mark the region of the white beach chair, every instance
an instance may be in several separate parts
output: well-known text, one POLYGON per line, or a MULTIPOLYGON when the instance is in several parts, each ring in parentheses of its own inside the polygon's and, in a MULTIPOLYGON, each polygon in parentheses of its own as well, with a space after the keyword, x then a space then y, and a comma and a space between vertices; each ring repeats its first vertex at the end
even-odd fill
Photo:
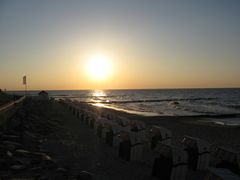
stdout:
POLYGON ((87 111, 86 119, 85 120, 86 124, 92 127, 93 127, 93 125, 95 121, 97 118, 96 114, 90 111, 87 111))
POLYGON ((209 167, 210 157, 210 144, 206 141, 202 140, 198 140, 197 143, 198 143, 199 151, 199 157, 198 162, 197 169, 202 170, 207 169, 209 167))
POLYGON ((188 170, 187 161, 188 161, 188 157, 187 152, 186 154, 183 150, 177 149, 175 148, 173 151, 173 162, 174 166, 172 171, 173 171, 171 175, 171 180, 182 180, 186 179, 186 175, 188 170))
POLYGON ((76 115, 76 109, 75 105, 72 105, 72 107, 71 111, 74 116, 76 115))
POLYGON ((113 124, 112 126, 113 134, 113 147, 119 147, 120 141, 119 135, 122 130, 123 130, 122 126, 121 126, 117 124, 113 124))
POLYGON ((108 123, 106 125, 105 137, 105 141, 108 145, 113 146, 114 146, 114 130, 113 130, 115 125, 117 124, 111 121, 108 121, 108 123))
POLYGON ((110 131, 111 127, 111 122, 107 119, 105 119, 103 123, 102 137, 104 139, 106 139, 107 133, 110 131))
POLYGON ((131 143, 131 151, 130 160, 133 161, 140 161, 142 157, 143 147, 142 140, 140 134, 137 132, 129 132, 130 139, 131 143))
POLYGON ((108 120, 104 118, 98 118, 95 120, 94 127, 95 132, 99 137, 104 138, 105 138, 105 132, 106 134, 105 130, 106 132, 104 125, 108 120))
POLYGON ((146 128, 146 124, 143 122, 140 121, 136 122, 136 123, 138 130, 139 131, 147 129, 146 128))
POLYGON ((131 126, 129 125, 127 125, 123 127, 123 130, 126 132, 130 132, 131 130, 131 126))
POLYGON ((78 117, 82 123, 84 121, 85 113, 85 111, 81 109, 79 109, 79 117, 78 117))
POLYGON ((121 122, 123 126, 123 127, 128 126, 131 124, 130 120, 129 120, 125 118, 121 118, 121 122))
POLYGON ((165 128, 158 126, 154 125, 150 130, 151 146, 152 149, 154 149, 157 144, 160 143, 165 143, 163 144, 171 145, 171 139, 172 135, 171 131, 165 128))
POLYGON ((184 144, 185 148, 185 149, 188 153, 189 157, 189 168, 194 169, 194 170, 197 169, 202 170, 207 169, 209 165, 210 155, 210 145, 208 142, 201 139, 189 136, 184 136, 183 141, 182 139, 182 144, 184 144))
POLYGON ((179 180, 185 180, 188 168, 187 166, 188 156, 186 152, 182 149, 171 145, 167 145, 160 142, 154 150, 155 155, 156 153, 156 158, 154 162, 152 171, 152 175, 157 177, 160 179, 179 180))
POLYGON ((223 147, 218 147, 214 153, 215 161, 216 159, 215 165, 216 167, 225 168, 226 168, 234 172, 236 172, 240 174, 240 154, 239 152, 235 152, 234 150, 223 147))
POLYGON ((119 144, 118 151, 119 157, 128 161, 130 160, 131 152, 131 144, 129 134, 129 132, 127 132, 123 130, 123 131, 120 132, 119 137, 120 142, 119 144))
POLYGON ((97 118, 94 123, 94 130, 96 134, 98 124, 100 123, 99 118, 97 118))
POLYGON ((146 163, 152 165, 153 161, 152 163, 154 156, 153 158, 153 154, 151 148, 151 137, 150 137, 148 132, 150 131, 147 130, 142 130, 138 132, 141 139, 142 145, 142 154, 141 161, 146 163))
POLYGON ((102 118, 97 118, 94 123, 94 131, 97 136, 98 134, 98 130, 99 126, 102 126, 103 124, 102 118))
POLYGON ((87 110, 84 110, 84 114, 83 119, 84 124, 87 124, 88 126, 89 117, 90 119, 90 113, 92 113, 87 110))
POLYGON ((143 122, 137 122, 137 126, 138 132, 140 135, 143 141, 150 141, 146 139, 147 135, 146 137, 147 130, 146 132, 146 124, 143 122))

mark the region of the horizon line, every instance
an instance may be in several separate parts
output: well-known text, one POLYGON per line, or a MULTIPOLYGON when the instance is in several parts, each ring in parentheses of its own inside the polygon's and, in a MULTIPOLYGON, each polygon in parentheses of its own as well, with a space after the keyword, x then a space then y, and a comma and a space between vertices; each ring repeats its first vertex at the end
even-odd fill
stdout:
MULTIPOLYGON (((181 90, 194 89, 240 89, 240 85, 239 87, 191 87, 177 88, 179 87, 175 88, 120 88, 104 89, 36 89, 26 90, 29 91, 43 91, 41 90, 48 91, 86 91, 103 90, 179 90, 183 89, 181 90)), ((25 91, 24 89, 22 90, 6 90, 6 92, 12 92, 21 91, 25 91)), ((5 92, 3 89, 2 92, 5 92)))

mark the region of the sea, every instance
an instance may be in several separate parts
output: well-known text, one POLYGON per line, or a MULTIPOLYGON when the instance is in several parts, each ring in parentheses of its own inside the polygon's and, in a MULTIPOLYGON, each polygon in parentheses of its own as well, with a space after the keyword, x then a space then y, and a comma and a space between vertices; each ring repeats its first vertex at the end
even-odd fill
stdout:
MULTIPOLYGON (((91 104, 95 106, 109 108, 134 114, 146 116, 201 116, 217 119, 216 123, 224 125, 240 125, 240 88, 228 88, 226 89, 146 89, 102 90, 55 90, 47 91, 52 98, 59 99, 70 99, 91 104)), ((39 91, 28 91, 26 95, 33 96, 37 96, 39 91)), ((25 91, 10 91, 7 93, 14 94, 23 95, 25 91)))

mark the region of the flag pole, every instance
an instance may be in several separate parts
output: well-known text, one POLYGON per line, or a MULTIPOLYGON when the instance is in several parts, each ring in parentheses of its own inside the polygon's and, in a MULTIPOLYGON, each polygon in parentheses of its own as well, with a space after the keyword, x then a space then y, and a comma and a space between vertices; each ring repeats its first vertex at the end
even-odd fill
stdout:
POLYGON ((23 83, 25 86, 25 97, 27 94, 27 83, 26 76, 27 75, 23 76, 23 83))
POLYGON ((25 83, 25 97, 27 94, 27 83, 25 83))

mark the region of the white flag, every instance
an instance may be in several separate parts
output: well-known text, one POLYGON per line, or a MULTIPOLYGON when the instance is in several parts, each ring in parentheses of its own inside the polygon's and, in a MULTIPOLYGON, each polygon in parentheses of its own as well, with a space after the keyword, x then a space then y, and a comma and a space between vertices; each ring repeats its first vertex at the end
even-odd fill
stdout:
POLYGON ((23 76, 23 83, 25 86, 27 82, 26 81, 26 76, 23 76))

